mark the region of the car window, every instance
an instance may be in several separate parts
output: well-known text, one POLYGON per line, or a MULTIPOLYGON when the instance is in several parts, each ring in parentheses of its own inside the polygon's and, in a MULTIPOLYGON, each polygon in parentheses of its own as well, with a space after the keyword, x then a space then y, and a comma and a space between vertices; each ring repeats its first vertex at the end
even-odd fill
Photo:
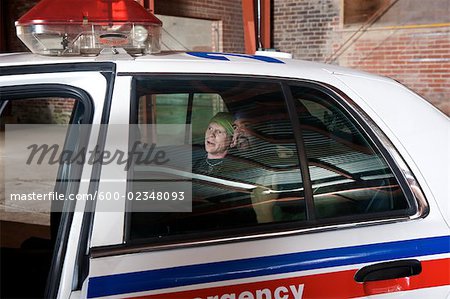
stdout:
MULTIPOLYGON (((144 238, 176 236, 204 233, 223 232, 245 228, 256 227, 269 223, 306 219, 302 179, 296 144, 280 83, 260 81, 244 81, 236 79, 196 80, 160 80, 140 78, 136 80, 137 101, 148 101, 139 104, 132 118, 137 119, 138 125, 144 123, 152 123, 152 134, 161 139, 160 124, 183 123, 190 125, 185 129, 193 131, 189 143, 192 147, 192 212, 176 212, 156 213, 134 212, 129 215, 128 237, 130 241, 144 238), (208 130, 214 131, 213 136, 222 135, 227 152, 224 158, 210 158, 208 130), (276 216, 284 212, 290 219, 276 216), (141 107, 152 108, 144 113, 141 107), (151 115, 144 120, 142 114, 151 115), (211 123, 220 124, 219 128, 211 123)), ((132 179, 127 191, 137 193, 146 188, 144 180, 151 179, 151 174, 146 172, 143 167, 135 166, 130 169, 129 174, 132 179)), ((151 136, 147 136, 147 140, 156 140, 151 136)), ((212 143, 216 144, 215 138, 212 143)))
MULTIPOLYGON (((136 90, 140 91, 138 98, 152 99, 152 105, 136 105, 136 107, 151 107, 152 117, 147 119, 155 126, 152 131, 159 132, 158 123, 187 123, 185 135, 193 134, 184 142, 192 147, 192 177, 192 212, 146 213, 134 212, 128 215, 127 238, 132 241, 146 238, 176 236, 193 236, 198 233, 207 234, 218 232, 223 235, 237 229, 271 229, 267 224, 289 224, 289 228, 302 227, 324 223, 345 223, 414 214, 415 205, 409 201, 391 167, 370 136, 348 112, 327 92, 309 85, 291 86, 294 108, 289 115, 281 83, 260 81, 208 80, 136 80, 136 90), (225 134, 225 127, 218 128, 209 124, 217 115, 233 117, 233 139, 224 159, 209 159, 207 130, 225 134), (300 125, 298 132, 294 132, 295 125, 291 122, 292 117, 297 118, 300 125), (308 184, 304 185, 302 171, 307 173, 309 178, 308 184), (305 197, 305 188, 311 188, 312 198, 305 197), (297 152, 298 138, 302 142, 304 150, 297 152), (303 156, 308 165, 303 165, 299 162, 303 156)), ((151 179, 152 174, 141 167, 132 167, 129 172, 128 192, 139 192, 148 188, 144 181, 151 179)), ((141 115, 142 111, 136 108, 135 115, 141 115)), ((186 163, 179 159, 179 165, 186 163)))
MULTIPOLYGON (((384 213, 411 213, 411 207, 391 169, 385 160, 366 134, 355 123, 342 108, 340 108, 332 98, 320 90, 307 87, 292 87, 292 91, 296 104, 297 113, 300 122, 308 160, 316 217, 322 219, 327 218, 384 213)), ((367 218, 371 216, 362 216, 367 218)))
MULTIPOLYGON (((218 112, 227 111, 225 104, 219 94, 209 93, 172 93, 145 95, 139 96, 139 114, 137 118, 140 132, 143 133, 142 140, 147 141, 151 139, 151 134, 148 130, 147 124, 158 124, 175 125, 190 124, 190 138, 185 142, 189 144, 191 139, 193 144, 202 143, 204 138, 204 129, 208 124, 209 119, 218 112)), ((177 136, 180 132, 175 132, 168 130, 164 131, 165 126, 155 126, 155 137, 160 136, 160 138, 177 136)))
MULTIPOLYGON (((56 145, 63 145, 65 141, 66 135, 67 125, 73 122, 78 122, 83 114, 83 105, 77 100, 72 98, 54 97, 43 97, 41 98, 27 98, 4 101, 1 113, 1 129, 3 150, 6 150, 5 145, 5 138, 8 137, 6 141, 15 141, 14 134, 26 139, 28 132, 35 133, 38 131, 28 129, 41 126, 45 129, 55 128, 54 134, 46 140, 52 139, 56 145)), ((18 173, 14 174, 10 173, 5 177, 8 190, 8 194, 21 194, 25 190, 32 190, 36 193, 45 194, 54 191, 57 176, 58 166, 46 168, 50 172, 42 175, 43 181, 37 179, 35 174, 31 174, 31 178, 27 178, 27 173, 18 173), (11 183, 9 179, 13 179, 15 183, 11 183), (48 180, 52 178, 53 182, 48 180)), ((52 149, 53 144, 46 144, 43 146, 48 146, 49 151, 44 155, 45 151, 40 151, 36 150, 37 154, 32 157, 34 162, 42 152, 42 160, 44 164, 53 152, 52 149)), ((47 222, 50 215, 46 214, 36 213, 34 216, 42 219, 38 222, 47 222)), ((15 215, 14 213, 6 213, 4 217, 15 215)), ((2 159, 2 166, 7 167, 4 163, 8 162, 2 159)), ((30 210, 25 212, 33 212, 33 208, 30 205, 30 210)), ((37 141, 29 135, 30 141, 37 141)), ((9 171, 17 171, 14 167, 9 171)), ((52 130, 47 133, 52 134, 52 130)), ((11 154, 12 147, 9 151, 11 154)))
MULTIPOLYGON (((39 197, 48 199, 53 194, 76 194, 78 186, 81 168, 75 165, 55 163, 52 168, 49 162, 53 153, 53 146, 63 146, 66 150, 74 150, 85 138, 77 132, 78 128, 69 129, 68 125, 82 123, 89 120, 87 101, 66 96, 63 88, 46 88, 44 93, 54 96, 38 96, 40 86, 11 91, 7 88, 2 89, 2 98, 0 104, 0 171, 3 183, 0 194, 0 218, 2 225, 1 253, 2 269, 7 275, 2 276, 2 295, 7 297, 14 296, 33 298, 43 298, 49 272, 63 208, 69 201, 40 201, 39 197), (33 146, 34 142, 37 146, 48 147, 49 151, 41 150, 29 164, 38 163, 38 156, 42 157, 42 167, 36 166, 36 172, 26 171, 24 156, 16 156, 16 153, 22 153, 23 148, 18 145, 33 146), (19 288, 15 277, 22 277, 28 281, 32 281, 27 288, 19 288)), ((59 154, 64 148, 60 147, 59 154)))

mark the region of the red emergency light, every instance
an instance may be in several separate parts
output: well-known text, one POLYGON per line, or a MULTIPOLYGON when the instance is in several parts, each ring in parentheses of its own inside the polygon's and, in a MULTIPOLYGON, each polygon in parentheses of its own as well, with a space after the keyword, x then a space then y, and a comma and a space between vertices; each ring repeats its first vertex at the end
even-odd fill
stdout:
POLYGON ((32 52, 38 54, 62 56, 77 55, 98 55, 103 48, 122 47, 131 55, 140 55, 160 52, 160 41, 162 22, 133 0, 42 0, 16 22, 17 35, 32 52))

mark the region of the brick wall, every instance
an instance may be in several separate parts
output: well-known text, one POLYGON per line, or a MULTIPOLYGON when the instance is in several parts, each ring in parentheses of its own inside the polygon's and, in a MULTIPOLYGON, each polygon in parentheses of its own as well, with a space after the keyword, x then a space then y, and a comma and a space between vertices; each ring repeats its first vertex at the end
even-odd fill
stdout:
POLYGON ((337 60, 339 64, 387 76, 397 80, 401 82, 425 98, 443 112, 450 116, 450 27, 422 28, 414 28, 375 30, 367 32, 342 54, 337 60))
POLYGON ((399 81, 421 95, 443 112, 450 116, 450 24, 446 23, 450 13, 442 13, 442 10, 449 10, 450 5, 445 6, 439 5, 443 0, 434 0, 427 6, 422 5, 410 7, 408 0, 399 0, 391 10, 372 26, 355 39, 342 49, 338 55, 333 55, 361 26, 342 27, 342 0, 276 0, 274 4, 274 47, 293 54, 295 58, 323 62, 335 58, 330 62, 391 77, 399 81), (435 6, 440 6, 441 10, 434 10, 440 15, 432 20, 433 15, 421 11, 435 6), (407 20, 408 25, 403 26, 407 20), (412 11, 411 15, 406 13, 412 11))
POLYGON ((273 24, 274 47, 283 51, 293 54, 294 58, 316 61, 322 61, 331 54, 334 30, 339 26, 339 0, 277 0, 273 2, 273 24))
MULTIPOLYGON (((331 62, 388 76, 398 80, 423 96, 448 115, 450 115, 450 25, 450 3, 446 0, 433 0, 427 5, 414 5, 418 0, 399 0, 386 15, 366 31, 331 62), (423 22, 418 25, 396 26, 405 22, 423 22), (439 26, 432 23, 444 23, 439 26), (424 12, 435 11, 434 14, 424 12), (381 25, 392 26, 383 28, 381 25)), ((323 62, 329 58, 360 26, 342 27, 343 19, 342 0, 274 0, 273 5, 273 43, 275 48, 292 53, 295 58, 323 62)), ((222 50, 226 52, 244 52, 244 44, 241 0, 155 0, 155 13, 167 15, 218 20, 223 33, 222 40, 222 50)), ((38 0, 10 0, 6 6, 8 32, 7 51, 16 51, 25 49, 15 36, 13 23, 38 0)))
POLYGON ((51 98, 41 98, 43 99, 21 100, 13 101, 11 107, 11 115, 16 117, 15 122, 23 124, 68 124, 74 107, 75 99, 51 98))
POLYGON ((159 14, 184 17, 199 18, 213 20, 220 20, 223 32, 222 40, 223 40, 222 48, 224 52, 244 52, 244 42, 241 0, 229 0, 225 1, 219 0, 173 0, 167 1, 155 0, 155 13, 159 14))

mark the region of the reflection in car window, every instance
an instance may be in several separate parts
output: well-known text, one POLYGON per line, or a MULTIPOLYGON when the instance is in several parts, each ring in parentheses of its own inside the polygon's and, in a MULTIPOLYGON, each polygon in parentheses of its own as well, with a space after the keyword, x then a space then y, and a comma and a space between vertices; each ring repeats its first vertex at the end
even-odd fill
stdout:
MULTIPOLYGON (((291 86, 295 109, 289 116, 281 84, 254 80, 147 80, 136 80, 138 108, 134 112, 138 125, 153 124, 157 128, 145 133, 147 140, 164 137, 164 133, 158 129, 158 124, 176 123, 189 125, 186 129, 186 135, 192 134, 192 138, 185 138, 185 144, 192 146, 192 173, 193 212, 151 213, 133 212, 129 218, 127 230, 128 240, 202 233, 220 232, 225 236, 227 231, 243 228, 262 228, 271 223, 291 223, 298 227, 310 225, 309 220, 314 219, 342 223, 359 219, 364 220, 411 214, 413 210, 389 165, 367 135, 334 99, 319 89, 303 86, 291 86), (209 150, 218 140, 211 137, 207 130, 227 135, 227 147, 226 156, 212 157, 209 150), (306 198, 301 170, 309 173, 312 198, 306 198), (301 129, 295 137, 291 117, 298 117, 301 129), (298 152, 296 140, 301 135, 306 152, 298 152), (298 158, 304 155, 309 165, 302 165, 298 158), (232 117, 232 130, 227 118, 232 117)), ((152 177, 142 168, 131 167, 129 177, 140 179, 152 177)), ((145 183, 130 181, 128 191, 146 190, 145 183)))
MULTIPOLYGON (((69 98, 36 98, 28 99, 24 98, 5 101, 5 106, 1 112, 0 137, 2 148, 5 140, 5 127, 9 125, 49 124, 62 125, 66 125, 70 123, 77 106, 77 100, 69 98)), ((13 191, 19 193, 23 188, 35 191, 42 194, 50 192, 55 188, 54 184, 45 184, 41 182, 34 181, 26 178, 26 174, 16 174, 18 182, 16 184, 18 189, 13 191)), ((47 222, 50 216, 49 214, 44 215, 36 213, 35 217, 41 218, 40 222, 47 222)), ((53 136, 55 139, 55 144, 64 144, 64 135, 53 136)), ((48 175, 54 177, 56 182, 56 172, 59 168, 55 167, 52 169, 54 173, 48 175)), ((4 167, 4 162, 2 158, 0 161, 0 167, 4 167)), ((15 215, 14 214, 6 213, 1 216, 15 215)), ((2 204, 4 199, 4 193, 2 193, 2 204)), ((82 109, 82 105, 78 105, 78 109, 82 109)), ((8 134, 14 134, 13 129, 8 134)))
MULTIPOLYGON (((193 210, 189 213, 153 213, 135 212, 130 214, 129 236, 131 240, 143 238, 179 235, 202 232, 203 233, 258 226, 265 223, 306 219, 302 180, 298 155, 292 129, 280 84, 255 81, 229 80, 143 80, 136 80, 137 97, 140 102, 135 113, 139 126, 149 122, 155 125, 158 133, 158 124, 183 123, 189 124, 192 129, 192 165, 202 164, 220 168, 219 172, 209 172, 193 167, 193 210), (228 149, 225 157, 220 159, 211 159, 205 141, 206 131, 209 126, 216 134, 220 133, 227 134, 228 149), (147 107, 144 113, 141 107, 147 107)), ((142 178, 146 176, 144 169, 135 167, 130 170, 132 178, 142 178)), ((145 187, 136 182, 132 182, 127 189, 132 192, 145 187)), ((146 136, 148 141, 153 136, 146 136)))
POLYGON ((300 121, 309 164, 309 168, 312 185, 316 218, 326 218, 382 212, 404 211, 409 209, 409 204, 391 170, 388 165, 369 140, 352 122, 341 109, 334 105, 332 99, 321 91, 304 87, 293 87, 292 92, 296 101, 297 113, 300 121))
MULTIPOLYGON (((74 148, 81 142, 76 134, 71 134, 65 125, 81 122, 85 110, 84 103, 78 99, 57 97, 59 92, 55 92, 55 97, 30 97, 24 88, 22 98, 16 93, 11 96, 6 90, 0 103, 0 153, 6 153, 0 156, 0 173, 3 185, 0 189, 0 219, 2 223, 8 224, 2 231, 1 248, 2 272, 9 274, 2 276, 2 296, 6 297, 35 298, 43 298, 55 245, 63 244, 60 237, 56 243, 58 230, 60 226, 61 213, 53 212, 42 212, 31 203, 15 205, 13 201, 8 200, 7 194, 38 194, 42 195, 57 192, 64 194, 77 191, 78 181, 70 182, 69 178, 75 176, 75 170, 68 164, 61 166, 57 164, 53 167, 42 167, 49 173, 39 173, 39 180, 34 173, 25 173, 22 167, 7 167, 8 160, 6 149, 12 147, 10 142, 14 142, 14 138, 23 137, 29 125, 38 129, 43 127, 47 129, 51 127, 41 125, 54 125, 63 129, 64 134, 51 134, 55 131, 47 132, 38 132, 38 136, 46 136, 56 144, 66 145, 66 149, 74 148), (30 282, 24 289, 16 277, 21 277, 30 282)), ((61 211, 64 204, 68 205, 70 201, 53 201, 51 205, 52 211, 61 211)), ((36 140, 36 136, 32 136, 29 140, 36 140)))

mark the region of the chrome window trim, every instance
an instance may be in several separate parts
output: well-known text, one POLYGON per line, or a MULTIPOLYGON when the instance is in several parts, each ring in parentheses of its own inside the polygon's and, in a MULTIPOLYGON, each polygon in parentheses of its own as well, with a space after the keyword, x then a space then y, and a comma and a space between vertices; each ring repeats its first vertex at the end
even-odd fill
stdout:
POLYGON ((382 224, 388 224, 409 221, 409 218, 401 217, 388 219, 367 221, 363 222, 349 223, 305 228, 275 232, 251 234, 235 237, 225 237, 205 240, 178 242, 180 243, 159 244, 153 245, 146 243, 140 244, 111 246, 92 248, 91 251, 91 258, 98 258, 121 255, 151 252, 165 250, 181 249, 193 247, 225 244, 237 242, 251 241, 279 237, 288 237, 296 235, 304 235, 312 233, 333 231, 338 230, 356 228, 382 224))

